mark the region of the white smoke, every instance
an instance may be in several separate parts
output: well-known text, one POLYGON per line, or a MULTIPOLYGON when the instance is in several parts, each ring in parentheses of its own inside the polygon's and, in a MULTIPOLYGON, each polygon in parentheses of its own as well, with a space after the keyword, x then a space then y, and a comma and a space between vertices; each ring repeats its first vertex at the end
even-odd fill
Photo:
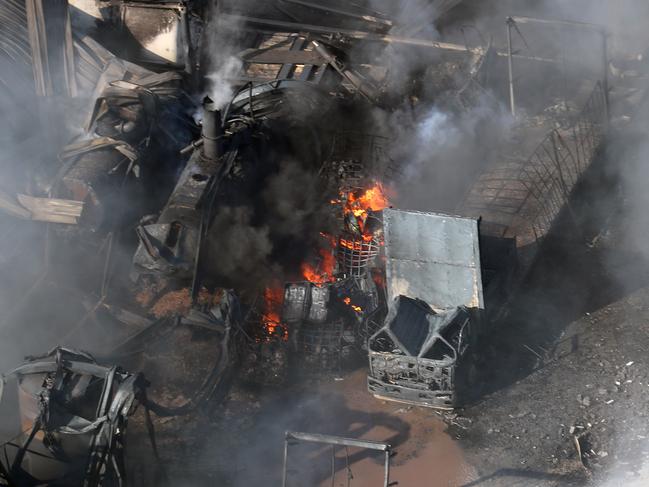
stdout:
POLYGON ((205 57, 207 62, 206 87, 208 95, 219 109, 225 107, 234 95, 235 78, 239 75, 243 66, 242 62, 236 55, 239 51, 241 30, 242 26, 232 22, 231 18, 223 20, 221 14, 224 10, 220 3, 214 6, 209 20, 206 25, 207 30, 206 35, 205 57))
POLYGON ((452 110, 435 104, 422 107, 414 112, 408 107, 390 114, 380 122, 394 136, 390 156, 401 168, 399 179, 396 183, 396 203, 399 207, 422 211, 454 211, 460 202, 459 198, 466 190, 467 181, 472 181, 476 173, 488 163, 489 159, 508 138, 513 121, 504 108, 489 102, 486 99, 465 111, 452 110))
POLYGON ((209 90, 208 95, 217 107, 222 108, 227 105, 234 95, 234 89, 232 81, 235 76, 239 73, 243 65, 242 61, 234 56, 230 55, 220 60, 216 65, 216 69, 207 75, 209 82, 209 90))

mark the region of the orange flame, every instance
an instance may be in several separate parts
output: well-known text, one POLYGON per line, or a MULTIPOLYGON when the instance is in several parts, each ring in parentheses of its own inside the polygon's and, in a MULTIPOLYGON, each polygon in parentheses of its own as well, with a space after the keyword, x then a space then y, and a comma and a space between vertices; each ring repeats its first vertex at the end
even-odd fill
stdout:
POLYGON ((281 287, 277 286, 278 287, 267 287, 264 292, 264 312, 262 317, 263 323, 266 333, 270 336, 274 335, 278 332, 282 332, 282 337, 285 341, 288 337, 285 329, 281 328, 281 309, 283 304, 284 292, 281 287))
POLYGON ((372 278, 375 284, 378 288, 385 288, 385 280, 383 275, 379 273, 372 273, 372 278))
POLYGON ((385 190, 382 184, 377 183, 372 187, 368 188, 364 193, 357 197, 352 193, 350 193, 348 200, 352 204, 356 203, 360 206, 357 211, 365 211, 369 210, 374 211, 379 211, 384 209, 389 206, 388 198, 385 190))
POLYGON ((366 231, 366 222, 370 211, 376 212, 385 209, 390 205, 387 192, 383 185, 377 182, 373 186, 362 192, 358 190, 347 193, 342 193, 339 202, 344 203, 343 211, 347 221, 351 221, 351 227, 363 236, 363 240, 370 241, 374 237, 366 231))
POLYGON ((343 298, 343 303, 351 307, 354 311, 358 313, 362 313, 362 308, 353 304, 352 305, 351 299, 350 297, 347 297, 343 298))
POLYGON ((320 286, 326 283, 333 282, 335 281, 334 272, 335 270, 336 260, 332 252, 327 249, 320 249, 321 262, 317 268, 306 262, 302 264, 301 269, 303 277, 308 281, 316 285, 320 286))

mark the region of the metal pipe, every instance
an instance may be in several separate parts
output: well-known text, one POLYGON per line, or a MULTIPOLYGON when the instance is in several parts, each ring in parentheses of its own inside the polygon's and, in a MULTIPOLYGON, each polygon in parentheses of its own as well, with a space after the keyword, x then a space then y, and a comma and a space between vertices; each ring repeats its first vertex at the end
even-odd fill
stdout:
POLYGON ((204 142, 202 138, 193 142, 179 151, 180 155, 184 156, 190 153, 194 150, 202 146, 204 142))
POLYGON ((284 447, 283 473, 282 480, 282 487, 286 487, 287 483, 287 472, 288 450, 288 443, 289 439, 287 434, 285 438, 284 447))
POLYGON ((385 472, 384 483, 384 487, 389 487, 390 483, 390 450, 386 450, 385 453, 385 472))
POLYGON ((509 87, 510 107, 512 116, 516 117, 515 96, 513 66, 512 32, 514 21, 512 17, 508 17, 506 20, 507 29, 507 33, 508 75, 509 87))
POLYGON ((204 112, 203 117, 202 132, 203 148, 202 153, 203 157, 209 160, 216 160, 221 154, 221 140, 223 132, 221 116, 221 112, 209 97, 205 97, 203 104, 204 112))
POLYGON ((335 487, 335 445, 332 445, 331 448, 331 487, 335 487))
MULTIPOLYGON (((469 48, 465 45, 424 39, 383 34, 347 29, 341 29, 324 26, 242 16, 230 14, 222 14, 220 18, 224 21, 224 28, 234 29, 227 26, 236 26, 236 30, 252 30, 271 34, 280 29, 285 32, 309 32, 319 34, 339 34, 359 41, 380 42, 391 44, 401 44, 427 48, 444 50, 449 52, 466 53, 478 55, 485 55, 486 47, 473 47, 469 48), (270 28, 265 30, 246 26, 246 23, 270 28)), ((515 58, 548 63, 557 63, 559 60, 535 56, 515 54, 515 58)), ((496 51, 496 56, 507 57, 507 52, 496 51)))
POLYGON ((283 474, 282 487, 286 487, 287 477, 287 462, 289 441, 292 440, 322 444, 332 445, 332 483, 334 482, 335 472, 335 445, 342 446, 359 448, 385 452, 385 462, 384 487, 389 487, 390 480, 390 457, 392 450, 390 444, 376 441, 353 439, 335 436, 286 431, 285 436, 283 474))
POLYGON ((512 16, 511 19, 515 22, 520 24, 533 23, 545 24, 560 25, 574 27, 581 27, 594 30, 601 31, 605 31, 605 27, 601 24, 597 24, 574 21, 566 20, 559 20, 545 19, 535 18, 523 16, 512 16))
POLYGON ((282 29, 295 32, 308 32, 321 34, 338 33, 359 40, 376 41, 390 43, 399 43, 454 51, 467 52, 482 52, 482 49, 473 49, 467 50, 465 46, 458 44, 425 40, 427 39, 412 38, 367 32, 349 29, 335 28, 324 26, 282 21, 270 19, 259 18, 227 14, 222 14, 220 18, 227 24, 240 26, 244 23, 248 23, 282 29))
POLYGON ((363 440, 351 439, 342 437, 326 435, 295 432, 286 432, 286 439, 291 441, 291 439, 300 441, 333 445, 337 445, 383 451, 388 451, 391 449, 390 445, 386 443, 368 440, 363 440))
POLYGON ((381 24, 389 28, 393 25, 392 21, 378 17, 366 14, 355 13, 349 10, 346 10, 342 8, 336 8, 332 6, 327 6, 319 4, 319 3, 302 0, 282 0, 288 3, 292 3, 327 12, 335 13, 344 16, 354 18, 358 20, 381 24))
POLYGON ((601 31, 602 39, 603 61, 603 77, 602 81, 604 93, 605 111, 605 115, 607 123, 611 122, 610 121, 610 115, 609 82, 608 52, 608 35, 605 29, 601 31))

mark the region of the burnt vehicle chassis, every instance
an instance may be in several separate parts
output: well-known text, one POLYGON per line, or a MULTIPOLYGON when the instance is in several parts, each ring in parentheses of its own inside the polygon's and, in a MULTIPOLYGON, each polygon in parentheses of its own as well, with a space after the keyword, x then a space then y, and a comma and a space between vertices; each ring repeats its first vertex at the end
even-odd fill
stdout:
POLYGON ((452 409, 462 400, 460 396, 471 383, 469 358, 467 352, 475 347, 476 334, 471 332, 471 326, 476 326, 477 317, 464 307, 443 313, 436 313, 422 301, 399 296, 387 316, 385 326, 369 339, 369 363, 368 390, 377 397, 411 404, 452 409))
POLYGON ((100 365, 87 353, 57 347, 45 356, 32 358, 22 365, 0 378, 3 386, 10 380, 16 379, 18 386, 18 399, 22 434, 2 446, 3 454, 0 463, 0 485, 14 486, 47 485, 122 486, 126 481, 125 454, 125 437, 129 418, 140 403, 144 406, 154 449, 155 445, 146 394, 147 382, 141 374, 131 374, 118 367, 100 365))

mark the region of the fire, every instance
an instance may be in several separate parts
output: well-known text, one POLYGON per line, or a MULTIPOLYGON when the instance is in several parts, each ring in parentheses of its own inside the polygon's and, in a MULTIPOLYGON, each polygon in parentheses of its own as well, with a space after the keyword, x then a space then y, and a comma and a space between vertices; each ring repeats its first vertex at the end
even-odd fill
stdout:
POLYGON ((362 211, 370 210, 373 211, 379 211, 384 209, 389 206, 388 198, 383 187, 380 183, 376 183, 375 185, 367 190, 357 198, 354 197, 353 192, 350 196, 350 202, 353 203, 358 202, 362 211))
POLYGON ((343 208, 346 224, 355 232, 361 234, 364 240, 369 241, 373 240, 373 236, 366 227, 369 212, 375 212, 380 211, 386 208, 390 205, 386 188, 381 183, 376 183, 365 191, 359 190, 341 194, 341 198, 338 202, 343 204, 343 208))
POLYGON ((343 298, 343 303, 351 307, 354 311, 358 313, 362 313, 362 308, 353 304, 352 305, 351 299, 350 297, 347 297, 343 298))
POLYGON ((334 273, 335 269, 336 261, 335 257, 331 251, 327 249, 320 249, 320 253, 321 259, 319 267, 313 267, 310 263, 304 262, 301 267, 302 275, 307 281, 320 286, 327 283, 335 281, 334 273))
POLYGON ((284 292, 282 288, 278 286, 276 287, 267 287, 264 292, 264 312, 262 318, 264 327, 267 335, 271 336, 280 333, 283 339, 287 339, 287 334, 285 328, 282 327, 281 318, 281 309, 283 304, 284 292))
POLYGON ((362 238, 356 240, 356 236, 352 239, 341 238, 338 240, 332 235, 323 232, 319 233, 329 244, 330 248, 320 248, 320 263, 316 266, 308 262, 301 263, 301 272, 304 279, 318 286, 337 281, 334 275, 336 268, 336 258, 332 250, 339 245, 356 252, 371 251, 371 243, 375 237, 373 229, 367 227, 368 213, 382 210, 389 206, 387 191, 381 183, 375 183, 367 189, 340 193, 340 199, 331 200, 331 204, 342 205, 346 228, 362 238))
POLYGON ((372 278, 375 284, 378 288, 385 288, 386 282, 385 284, 385 279, 383 275, 376 272, 372 274, 372 278))
MULTIPOLYGON (((369 247, 367 246, 370 244, 367 244, 368 240, 366 240, 364 235, 363 241, 354 241, 346 239, 341 237, 339 241, 340 245, 350 250, 357 252, 367 251, 369 247)), ((372 239, 372 236, 369 236, 370 240, 372 239)))

